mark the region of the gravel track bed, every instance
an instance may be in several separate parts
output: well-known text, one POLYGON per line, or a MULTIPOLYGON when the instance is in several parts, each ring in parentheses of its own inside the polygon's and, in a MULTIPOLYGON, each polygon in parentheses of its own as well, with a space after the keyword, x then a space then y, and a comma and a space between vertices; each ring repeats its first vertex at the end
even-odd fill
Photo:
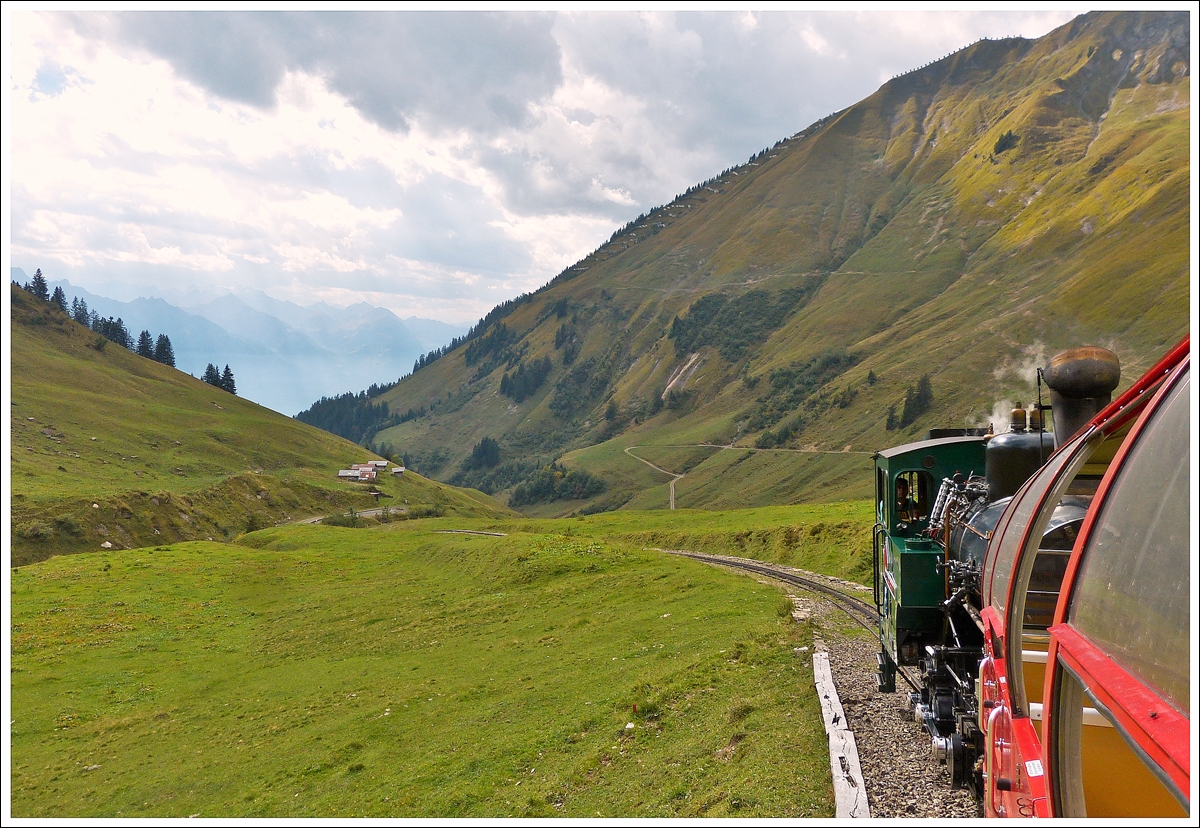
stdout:
MULTIPOLYGON (((771 581, 784 587, 794 603, 793 617, 799 622, 812 621, 815 648, 827 650, 837 692, 856 742, 872 817, 982 818, 981 808, 969 791, 951 789, 947 768, 930 757, 930 737, 914 720, 904 701, 910 688, 899 679, 897 693, 881 694, 876 690, 875 663, 878 642, 854 624, 833 601, 786 582, 771 581)), ((721 555, 822 581, 860 599, 870 600, 871 590, 857 584, 790 567, 721 555)), ((748 572, 748 576, 767 580, 764 575, 748 572)), ((811 660, 811 652, 800 652, 799 656, 811 660)))
POLYGON ((874 657, 877 643, 863 636, 847 636, 828 631, 826 642, 835 683, 850 727, 854 732, 872 817, 978 817, 982 815, 978 804, 968 790, 951 790, 947 768, 930 757, 930 738, 913 719, 904 702, 908 685, 892 694, 880 694, 876 689, 874 657))

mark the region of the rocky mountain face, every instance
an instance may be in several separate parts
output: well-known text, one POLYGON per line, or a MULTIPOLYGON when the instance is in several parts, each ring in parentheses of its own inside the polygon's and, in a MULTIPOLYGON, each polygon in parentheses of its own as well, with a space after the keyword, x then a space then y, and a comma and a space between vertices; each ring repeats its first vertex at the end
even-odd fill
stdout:
POLYGON ((382 394, 392 411, 426 412, 373 437, 441 478, 504 492, 553 459, 606 480, 604 493, 547 503, 545 511, 666 505, 668 474, 677 474, 681 505, 753 505, 869 493, 864 452, 918 438, 931 426, 982 425, 996 407, 1031 398, 1033 369, 1058 349, 1091 342, 1113 348, 1132 379, 1188 330, 1190 51, 1187 13, 1107 12, 1084 15, 1039 39, 985 40, 886 83, 872 96, 823 120, 642 217, 539 291, 496 308, 462 344, 382 394), (482 469, 471 454, 485 437, 498 441, 499 461, 482 469))

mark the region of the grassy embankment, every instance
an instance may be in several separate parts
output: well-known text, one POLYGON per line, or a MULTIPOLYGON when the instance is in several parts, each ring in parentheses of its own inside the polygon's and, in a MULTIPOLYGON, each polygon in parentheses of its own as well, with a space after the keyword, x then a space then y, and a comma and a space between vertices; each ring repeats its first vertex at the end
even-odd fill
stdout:
MULTIPOLYGON (((191 539, 227 540, 247 530, 308 516, 368 507, 375 502, 362 486, 337 481, 336 469, 375 457, 366 449, 201 382, 187 374, 139 356, 94 334, 19 288, 11 287, 12 310, 11 503, 13 524, 12 563, 17 566, 57 554, 98 549, 104 541, 120 548, 191 539)), ((507 511, 479 492, 451 488, 412 474, 400 481, 386 480, 379 485, 401 512, 406 501, 418 510, 478 516, 500 516, 507 511)))
POLYGON ((198 543, 60 557, 14 570, 12 578, 12 804, 18 816, 522 816, 828 816, 832 809, 827 753, 808 655, 792 652, 810 641, 810 628, 792 621, 779 591, 745 577, 644 548, 681 546, 772 557, 839 575, 862 574, 869 507, 859 503, 727 513, 616 513, 559 521, 433 519, 360 530, 308 525, 263 529, 230 544, 198 543), (433 534, 438 527, 506 531, 507 537, 433 534))

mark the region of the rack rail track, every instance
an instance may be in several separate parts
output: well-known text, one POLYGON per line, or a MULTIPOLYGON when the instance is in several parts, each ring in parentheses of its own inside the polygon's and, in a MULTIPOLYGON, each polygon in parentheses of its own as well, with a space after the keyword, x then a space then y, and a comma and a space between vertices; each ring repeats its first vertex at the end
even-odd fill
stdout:
MULTIPOLYGON (((857 623, 876 636, 879 631, 879 615, 874 604, 851 596, 831 586, 784 569, 766 564, 721 556, 709 555, 681 550, 669 550, 674 554, 704 562, 757 573, 790 584, 831 599, 835 606, 857 623)), ((897 665, 897 670, 904 680, 915 690, 920 686, 904 667, 897 665)))

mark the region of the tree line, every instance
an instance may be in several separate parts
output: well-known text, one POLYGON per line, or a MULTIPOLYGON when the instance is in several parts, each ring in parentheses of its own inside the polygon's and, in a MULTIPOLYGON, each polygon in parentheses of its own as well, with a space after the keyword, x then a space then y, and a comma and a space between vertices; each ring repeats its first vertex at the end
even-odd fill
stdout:
POLYGON ((373 385, 367 391, 355 393, 349 392, 332 398, 324 396, 307 409, 295 415, 295 419, 358 443, 384 429, 424 416, 427 412, 426 407, 410 408, 404 413, 391 413, 387 401, 375 401, 371 398, 391 387, 373 385))
MULTIPOLYGON (((135 340, 121 317, 102 317, 81 298, 75 297, 68 303, 62 287, 57 285, 52 293, 39 267, 30 281, 21 287, 37 298, 60 310, 79 324, 100 335, 102 341, 111 341, 141 356, 171 367, 176 367, 176 360, 172 344, 168 335, 159 333, 156 338, 149 330, 143 330, 135 340)), ((210 362, 204 371, 203 381, 236 395, 236 384, 230 367, 227 363, 223 372, 210 362)))
POLYGON ((220 372, 215 365, 209 362, 202 377, 203 381, 230 393, 236 395, 236 386, 233 374, 227 363, 223 372, 220 372))
POLYGON ((37 298, 57 308, 76 322, 108 340, 149 359, 174 367, 176 363, 172 344, 167 334, 159 334, 156 339, 148 330, 143 330, 135 341, 121 317, 103 317, 89 308, 85 300, 76 297, 68 304, 65 293, 61 286, 56 286, 53 292, 49 291, 46 280, 39 267, 30 281, 21 287, 37 298))

